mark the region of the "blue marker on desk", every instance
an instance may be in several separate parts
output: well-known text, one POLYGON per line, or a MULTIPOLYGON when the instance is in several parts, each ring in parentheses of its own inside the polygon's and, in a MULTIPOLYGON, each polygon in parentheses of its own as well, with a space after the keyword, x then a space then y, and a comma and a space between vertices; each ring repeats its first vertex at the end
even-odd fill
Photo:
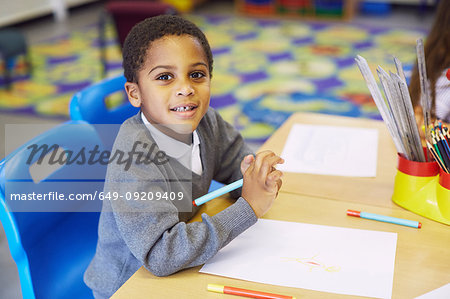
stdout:
POLYGON ((370 213, 363 212, 351 210, 347 210, 347 215, 352 216, 368 219, 380 221, 390 223, 407 226, 417 228, 421 228, 422 224, 420 222, 416 221, 409 220, 403 219, 387 216, 370 213))
POLYGON ((199 206, 217 197, 234 190, 239 188, 242 187, 243 183, 243 179, 240 179, 230 184, 218 189, 211 192, 194 200, 193 203, 194 206, 199 206))

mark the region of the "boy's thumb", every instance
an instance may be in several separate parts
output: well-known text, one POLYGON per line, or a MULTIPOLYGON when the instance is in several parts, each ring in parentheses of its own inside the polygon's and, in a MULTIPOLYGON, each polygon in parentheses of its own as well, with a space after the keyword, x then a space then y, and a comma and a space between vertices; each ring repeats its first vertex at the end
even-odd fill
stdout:
POLYGON ((253 162, 254 158, 254 156, 252 155, 247 155, 244 159, 245 163, 247 164, 251 164, 253 162))

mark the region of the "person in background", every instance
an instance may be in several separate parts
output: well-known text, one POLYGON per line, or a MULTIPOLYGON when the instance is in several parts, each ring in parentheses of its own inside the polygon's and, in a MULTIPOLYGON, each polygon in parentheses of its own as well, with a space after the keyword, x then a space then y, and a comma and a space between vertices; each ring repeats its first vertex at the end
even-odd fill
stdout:
MULTIPOLYGON (((430 83, 432 106, 432 116, 446 123, 450 123, 450 81, 447 75, 450 65, 450 0, 441 0, 437 8, 433 25, 430 32, 427 37, 424 45, 425 59, 427 74, 430 83)), ((421 91, 419 73, 417 63, 412 74, 409 89, 412 102, 415 109, 418 125, 423 126, 423 117, 422 110, 420 105, 421 91)))

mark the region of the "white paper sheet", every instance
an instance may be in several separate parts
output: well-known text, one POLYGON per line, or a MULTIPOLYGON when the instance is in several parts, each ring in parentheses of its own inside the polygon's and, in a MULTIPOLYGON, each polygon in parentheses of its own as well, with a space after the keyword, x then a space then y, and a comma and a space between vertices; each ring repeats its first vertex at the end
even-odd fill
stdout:
POLYGON ((450 298, 450 283, 447 284, 439 288, 429 292, 425 294, 415 298, 416 299, 446 299, 450 298))
POLYGON ((257 282, 290 287, 295 287, 327 292, 382 298, 391 298, 392 291, 397 234, 393 233, 344 228, 318 225, 260 219, 256 224, 244 232, 222 249, 201 268, 200 272, 257 282))
POLYGON ((294 124, 289 134, 281 156, 285 159, 285 163, 276 167, 282 171, 328 175, 365 177, 376 177, 378 139, 378 131, 374 129, 347 127, 319 126, 314 125, 294 124))

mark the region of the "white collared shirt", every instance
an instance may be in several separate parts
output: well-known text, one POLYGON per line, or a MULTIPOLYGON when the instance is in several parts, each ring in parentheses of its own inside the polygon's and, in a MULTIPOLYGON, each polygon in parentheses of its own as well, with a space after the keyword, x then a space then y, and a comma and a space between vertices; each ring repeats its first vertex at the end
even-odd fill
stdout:
POLYGON ((199 139, 198 134, 195 129, 193 133, 193 141, 191 145, 188 145, 173 138, 165 134, 159 130, 148 121, 143 113, 139 113, 141 114, 141 118, 144 123, 161 151, 165 152, 169 156, 173 158, 178 160, 182 165, 191 170, 198 175, 202 175, 202 163, 200 157, 200 149, 199 145, 200 143, 199 139))

